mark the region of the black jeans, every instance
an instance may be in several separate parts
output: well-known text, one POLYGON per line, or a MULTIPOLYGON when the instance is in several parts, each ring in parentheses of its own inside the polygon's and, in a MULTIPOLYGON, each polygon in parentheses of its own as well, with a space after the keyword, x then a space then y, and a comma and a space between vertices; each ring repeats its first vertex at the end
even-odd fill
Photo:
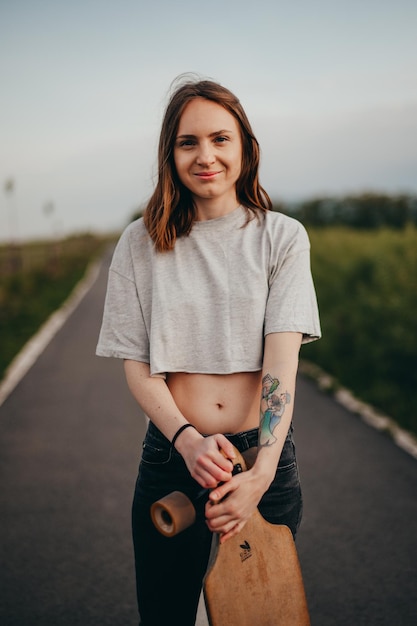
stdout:
MULTIPOLYGON (((202 584, 210 552, 212 534, 207 527, 204 513, 207 496, 201 497, 202 488, 190 475, 181 456, 159 430, 150 422, 144 443, 132 508, 132 524, 135 555, 137 594, 142 626, 167 626, 174 623, 183 626, 194 626, 202 584), (175 537, 165 537, 155 529, 150 516, 150 506, 155 501, 175 490, 183 491, 194 503, 196 510, 196 523, 175 537)), ((300 484, 291 427, 284 445, 274 481, 259 503, 259 509, 264 518, 271 523, 287 525, 295 535, 301 520, 302 501, 300 484)), ((225 436, 242 452, 258 444, 258 428, 238 434, 225 436)))

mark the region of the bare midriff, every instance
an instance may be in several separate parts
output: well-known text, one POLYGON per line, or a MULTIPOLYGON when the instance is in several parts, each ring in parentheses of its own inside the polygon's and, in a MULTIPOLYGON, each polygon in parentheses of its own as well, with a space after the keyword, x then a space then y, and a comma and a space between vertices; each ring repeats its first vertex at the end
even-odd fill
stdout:
POLYGON ((232 434, 258 427, 259 423, 261 383, 261 371, 256 372, 247 372, 224 375, 176 373, 167 374, 167 384, 178 407, 186 419, 191 423, 203 434, 228 433, 232 434))

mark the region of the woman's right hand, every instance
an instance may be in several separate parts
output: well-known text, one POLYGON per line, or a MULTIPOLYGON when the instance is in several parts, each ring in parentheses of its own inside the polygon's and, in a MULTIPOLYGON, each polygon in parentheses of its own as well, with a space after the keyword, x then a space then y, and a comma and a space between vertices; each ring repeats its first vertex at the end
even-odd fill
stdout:
POLYGON ((233 464, 231 460, 235 456, 233 446, 223 434, 217 434, 203 437, 194 429, 189 428, 182 432, 175 445, 177 451, 181 454, 192 477, 204 488, 213 489, 220 483, 230 480, 232 476, 233 464))

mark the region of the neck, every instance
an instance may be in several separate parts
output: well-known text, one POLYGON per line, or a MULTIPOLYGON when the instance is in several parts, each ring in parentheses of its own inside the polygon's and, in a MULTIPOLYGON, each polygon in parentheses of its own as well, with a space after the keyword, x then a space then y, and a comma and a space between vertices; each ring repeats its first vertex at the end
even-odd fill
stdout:
POLYGON ((199 198, 195 203, 197 211, 197 221, 205 221, 222 217, 235 210, 240 204, 237 198, 233 197, 226 202, 224 198, 207 200, 199 198))

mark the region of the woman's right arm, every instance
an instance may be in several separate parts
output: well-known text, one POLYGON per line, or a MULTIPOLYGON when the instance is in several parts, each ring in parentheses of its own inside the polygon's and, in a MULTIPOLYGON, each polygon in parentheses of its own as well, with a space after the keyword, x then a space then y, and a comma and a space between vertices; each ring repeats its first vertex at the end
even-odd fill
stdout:
MULTIPOLYGON (((228 459, 234 456, 233 447, 227 439, 221 433, 208 437, 203 437, 195 428, 187 428, 179 436, 175 443, 175 447, 182 456, 192 477, 204 488, 211 488, 216 487, 218 483, 228 481, 231 477, 232 464, 228 459), (219 451, 223 450, 227 458, 219 451)), ((131 392, 143 411, 170 442, 180 427, 188 423, 178 408, 172 395, 164 379, 150 376, 149 364, 131 360, 125 360, 124 365, 127 382, 131 392)))

